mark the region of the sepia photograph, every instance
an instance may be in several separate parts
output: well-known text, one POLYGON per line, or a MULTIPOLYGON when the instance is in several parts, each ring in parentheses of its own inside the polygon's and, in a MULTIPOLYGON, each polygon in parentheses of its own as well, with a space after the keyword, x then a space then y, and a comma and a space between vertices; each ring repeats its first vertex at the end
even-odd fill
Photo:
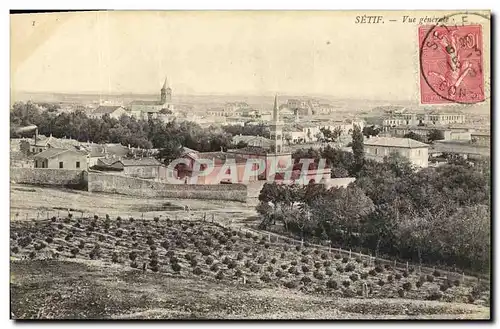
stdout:
POLYGON ((9 12, 10 42, 10 156, 9 280, 10 320, 491 320, 492 258, 491 88, 492 35, 491 10, 415 10, 411 11, 335 10, 98 10, 94 11, 9 12))

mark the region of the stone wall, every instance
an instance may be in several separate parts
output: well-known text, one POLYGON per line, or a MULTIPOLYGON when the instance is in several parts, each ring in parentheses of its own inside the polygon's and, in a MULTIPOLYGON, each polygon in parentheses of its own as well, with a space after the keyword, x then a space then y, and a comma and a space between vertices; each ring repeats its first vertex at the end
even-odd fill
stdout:
POLYGON ((54 186, 61 186, 81 189, 85 189, 86 187, 84 176, 84 171, 78 170, 50 169, 20 168, 18 167, 10 168, 10 181, 21 184, 43 185, 54 186))
POLYGON ((245 202, 247 197, 247 189, 245 185, 239 184, 226 184, 210 185, 188 184, 169 184, 143 179, 123 176, 89 172, 87 177, 88 185, 88 191, 93 192, 114 193, 135 196, 159 198, 159 197, 168 198, 200 199, 227 200, 245 202))

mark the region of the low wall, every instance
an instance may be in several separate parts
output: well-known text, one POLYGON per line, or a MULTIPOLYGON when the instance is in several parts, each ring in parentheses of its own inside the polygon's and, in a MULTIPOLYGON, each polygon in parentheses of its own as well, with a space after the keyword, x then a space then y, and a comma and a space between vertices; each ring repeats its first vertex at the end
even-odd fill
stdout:
POLYGON ((57 186, 61 186, 82 189, 86 188, 84 173, 86 172, 79 170, 51 169, 11 167, 10 170, 10 181, 21 184, 44 185, 57 186))
POLYGON ((168 198, 200 199, 227 200, 245 202, 247 197, 247 189, 245 185, 239 184, 197 185, 199 184, 169 184, 137 178, 123 176, 89 172, 87 176, 88 186, 88 191, 93 192, 114 193, 126 195, 157 198, 161 197, 168 198))

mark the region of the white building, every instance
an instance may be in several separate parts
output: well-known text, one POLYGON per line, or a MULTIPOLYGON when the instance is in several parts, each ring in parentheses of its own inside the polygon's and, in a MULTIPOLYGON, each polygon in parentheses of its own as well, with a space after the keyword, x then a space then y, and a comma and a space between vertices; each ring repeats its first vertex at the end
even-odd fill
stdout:
POLYGON ((364 147, 365 157, 368 159, 372 159, 378 161, 382 161, 386 155, 387 156, 393 153, 397 153, 407 158, 415 166, 424 168, 428 166, 428 153, 429 145, 414 140, 409 138, 383 137, 373 137, 364 140, 364 147))

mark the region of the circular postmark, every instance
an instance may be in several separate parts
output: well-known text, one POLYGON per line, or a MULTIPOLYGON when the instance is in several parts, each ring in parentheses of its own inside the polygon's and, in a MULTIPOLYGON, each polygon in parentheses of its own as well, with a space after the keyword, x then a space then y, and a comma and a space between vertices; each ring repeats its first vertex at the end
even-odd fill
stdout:
POLYGON ((436 25, 424 26, 419 26, 419 60, 421 77, 420 82, 421 102, 425 104, 450 103, 472 104, 482 102, 490 98, 490 77, 489 70, 484 70, 485 56, 489 56, 488 49, 484 49, 484 36, 483 26, 486 22, 489 28, 490 16, 480 13, 459 12, 443 16, 436 25))

